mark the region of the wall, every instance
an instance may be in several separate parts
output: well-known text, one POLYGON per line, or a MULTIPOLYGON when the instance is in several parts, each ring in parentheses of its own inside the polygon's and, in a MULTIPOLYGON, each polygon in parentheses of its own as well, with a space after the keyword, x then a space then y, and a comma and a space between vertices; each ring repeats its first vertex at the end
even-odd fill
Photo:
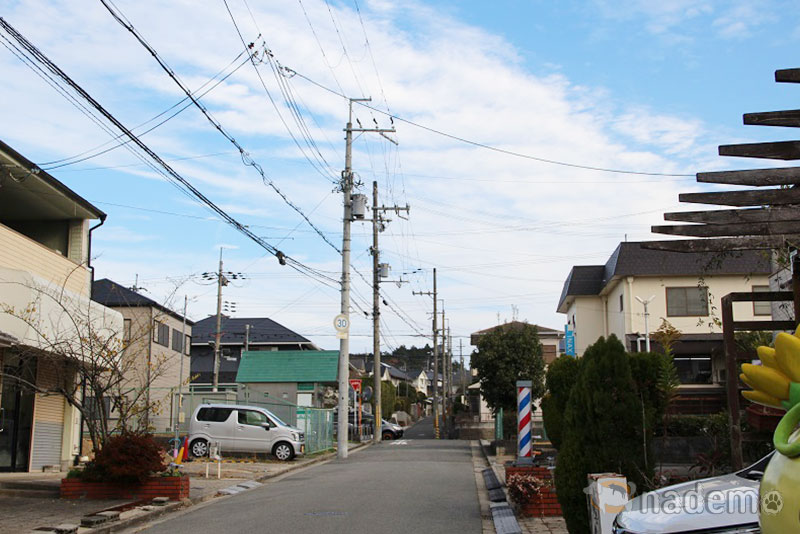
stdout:
POLYGON ((0 256, 0 267, 25 271, 34 274, 55 285, 64 287, 71 292, 83 296, 89 296, 91 287, 91 275, 89 270, 52 250, 0 223, 0 248, 3 252, 0 256))
MULTIPOLYGON (((633 296, 639 296, 644 299, 655 296, 648 306, 649 316, 649 327, 651 332, 658 328, 663 317, 683 333, 721 333, 721 327, 714 324, 715 317, 721 321, 721 298, 731 292, 751 291, 753 285, 768 285, 768 278, 765 274, 749 277, 741 275, 730 275, 726 276, 705 277, 705 283, 708 287, 709 297, 709 316, 703 317, 692 316, 688 317, 668 317, 666 306, 666 287, 697 287, 698 277, 636 277, 633 283, 633 296)), ((629 333, 640 332, 644 335, 645 329, 643 307, 639 302, 634 300, 629 333)), ((754 316, 752 303, 734 303, 734 316, 736 320, 749 320, 764 319, 763 316, 754 316)))
POLYGON ((575 334, 576 352, 578 356, 582 355, 586 348, 593 343, 601 336, 605 336, 603 321, 603 308, 601 299, 597 296, 577 296, 573 301, 567 312, 567 316, 569 320, 575 317, 575 325, 570 327, 575 329, 575 334))

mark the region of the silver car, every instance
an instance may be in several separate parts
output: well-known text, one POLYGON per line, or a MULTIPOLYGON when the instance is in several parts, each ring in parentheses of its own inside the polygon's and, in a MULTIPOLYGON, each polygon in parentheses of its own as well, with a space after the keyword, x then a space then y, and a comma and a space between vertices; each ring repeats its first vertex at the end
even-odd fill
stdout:
POLYGON ((193 457, 203 457, 208 455, 212 444, 217 444, 221 453, 234 452, 271 453, 280 460, 287 461, 305 453, 305 437, 302 431, 285 423, 267 409, 254 406, 223 404, 204 404, 197 407, 191 418, 189 428, 189 451, 193 457))
POLYGON ((760 533, 758 521, 759 485, 765 468, 774 453, 770 453, 754 464, 736 473, 674 485, 641 495, 628 502, 624 510, 617 515, 613 530, 614 534, 698 534, 702 533, 725 534, 760 533))

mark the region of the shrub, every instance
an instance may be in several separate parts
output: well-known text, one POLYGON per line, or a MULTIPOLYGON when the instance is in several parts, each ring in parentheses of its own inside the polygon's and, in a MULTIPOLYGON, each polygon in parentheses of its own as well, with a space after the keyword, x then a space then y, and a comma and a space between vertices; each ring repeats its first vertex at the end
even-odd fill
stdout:
POLYGON ((516 473, 509 476, 507 482, 508 491, 512 499, 518 504, 524 504, 529 502, 532 498, 540 493, 542 489, 551 486, 551 482, 543 480, 529 474, 520 474, 516 473))
POLYGON ((564 413, 571 390, 576 381, 580 366, 580 360, 570 356, 562 355, 550 364, 545 377, 546 393, 541 402, 545 430, 550 441, 557 450, 561 447, 562 439, 564 413))
POLYGON ((641 408, 631 370, 629 357, 620 341, 613 335, 606 339, 602 337, 584 353, 577 379, 569 398, 564 416, 562 444, 558 457, 555 478, 558 496, 570 534, 583 534, 589 531, 589 522, 584 489, 587 484, 587 473, 617 472, 626 476, 629 481, 640 487, 645 479, 652 479, 652 472, 644 465, 642 441, 641 408))
POLYGON ((88 480, 100 480, 131 484, 144 482, 150 475, 160 473, 166 469, 163 451, 152 437, 153 435, 127 432, 108 439, 102 449, 97 452, 94 459, 85 469, 83 479, 88 480))

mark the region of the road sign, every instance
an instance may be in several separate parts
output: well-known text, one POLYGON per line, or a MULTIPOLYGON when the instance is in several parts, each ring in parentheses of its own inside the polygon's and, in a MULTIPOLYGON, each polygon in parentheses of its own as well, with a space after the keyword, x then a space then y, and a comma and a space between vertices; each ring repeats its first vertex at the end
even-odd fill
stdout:
POLYGON ((348 317, 344 314, 340 314, 335 317, 333 322, 335 329, 339 332, 347 332, 349 329, 350 322, 348 317))
POLYGON ((361 380, 359 379, 350 379, 349 381, 350 385, 356 392, 360 392, 361 390, 361 380))

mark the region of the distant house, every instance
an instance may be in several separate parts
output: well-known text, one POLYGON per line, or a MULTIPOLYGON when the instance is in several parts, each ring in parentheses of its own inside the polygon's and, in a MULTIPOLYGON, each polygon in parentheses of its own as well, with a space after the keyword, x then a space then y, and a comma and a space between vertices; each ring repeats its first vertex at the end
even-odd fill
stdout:
MULTIPOLYGON (((221 389, 236 389, 236 378, 241 358, 242 351, 291 351, 318 350, 317 346, 308 339, 268 318, 234 318, 223 316, 221 320, 221 333, 218 383, 221 389)), ((197 321, 193 327, 191 347, 191 357, 192 389, 196 391, 208 391, 212 385, 214 360, 214 345, 216 333, 216 315, 197 321)))
POLYGON ((549 328, 537 325, 530 325, 527 323, 519 321, 512 321, 472 333, 470 337, 470 341, 472 345, 477 346, 479 338, 487 333, 499 330, 518 329, 527 326, 536 326, 539 339, 543 347, 543 356, 546 365, 555 360, 560 354, 560 347, 563 341, 565 335, 563 331, 549 328))
MULTIPOLYGON (((391 365, 385 363, 381 363, 382 372, 381 373, 381 381, 391 382, 393 386, 397 387, 402 383, 411 384, 412 380, 410 376, 405 372, 391 365)), ((373 363, 366 363, 365 370, 368 376, 374 376, 373 373, 374 367, 373 363)))
POLYGON ((407 373, 411 379, 411 383, 414 388, 418 391, 428 396, 429 395, 428 391, 430 382, 429 383, 427 372, 423 370, 416 371, 412 371, 407 373))
POLYGON ((133 387, 147 388, 147 397, 154 408, 147 416, 150 427, 156 432, 172 431, 175 423, 171 415, 178 412, 173 407, 180 383, 185 385, 190 377, 190 341, 194 322, 183 317, 169 308, 139 293, 107 279, 101 279, 93 283, 93 300, 121 313, 124 321, 124 357, 136 359, 125 365, 126 372, 130 375, 125 377, 133 387))
POLYGON ((301 350, 287 350, 283 351, 243 351, 234 382, 244 386, 239 398, 246 402, 281 406, 285 404, 312 407, 322 407, 326 388, 337 386, 339 351, 301 350))
MULTIPOLYGON (((726 380, 721 326, 717 322, 721 298, 732 292, 769 291, 770 259, 760 251, 742 251, 732 255, 717 255, 710 253, 683 253, 644 249, 639 242, 621 242, 604 265, 574 266, 564 283, 557 311, 566 315, 566 322, 575 333, 576 352, 579 356, 600 337, 615 334, 630 352, 644 351, 646 339, 644 305, 636 299, 648 300, 649 332, 656 331, 663 318, 683 333, 673 348, 674 360, 682 385, 679 392, 677 409, 683 413, 714 413, 724 408, 723 385, 726 380)), ((741 321, 769 319, 772 310, 769 302, 759 303, 736 303, 735 316, 741 321)), ((653 341, 651 350, 662 350, 653 341)))

